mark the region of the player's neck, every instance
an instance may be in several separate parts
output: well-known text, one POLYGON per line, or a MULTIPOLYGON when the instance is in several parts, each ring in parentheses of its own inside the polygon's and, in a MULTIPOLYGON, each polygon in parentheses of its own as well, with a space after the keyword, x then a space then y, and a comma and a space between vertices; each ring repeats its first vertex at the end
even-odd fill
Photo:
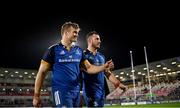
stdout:
POLYGON ((68 41, 69 40, 62 39, 61 42, 61 44, 65 46, 67 50, 71 50, 70 49, 72 45, 72 42, 68 41))
POLYGON ((89 45, 87 49, 93 53, 94 56, 97 52, 97 49, 93 47, 89 47, 89 45))

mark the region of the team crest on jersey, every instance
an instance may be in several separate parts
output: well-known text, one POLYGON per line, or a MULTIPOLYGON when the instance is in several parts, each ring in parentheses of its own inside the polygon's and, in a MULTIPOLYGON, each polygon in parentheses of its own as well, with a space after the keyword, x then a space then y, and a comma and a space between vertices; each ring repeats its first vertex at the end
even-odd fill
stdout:
POLYGON ((91 56, 88 58, 91 60, 93 60, 93 57, 91 56))
POLYGON ((69 55, 69 58, 72 58, 72 55, 69 55))
POLYGON ((65 53, 63 49, 60 53, 60 55, 64 55, 65 53))
POLYGON ((78 49, 77 51, 76 49, 76 53, 74 54, 80 55, 81 54, 78 49))

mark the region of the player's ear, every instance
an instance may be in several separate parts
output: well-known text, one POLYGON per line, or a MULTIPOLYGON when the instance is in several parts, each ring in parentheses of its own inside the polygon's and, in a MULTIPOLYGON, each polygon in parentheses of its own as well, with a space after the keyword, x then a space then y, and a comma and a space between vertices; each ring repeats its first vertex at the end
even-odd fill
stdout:
POLYGON ((92 43, 92 37, 89 38, 89 43, 92 43))
POLYGON ((65 32, 66 36, 69 37, 69 32, 67 32, 69 31, 65 32))
POLYGON ((67 32, 65 32, 66 35, 70 35, 69 34, 68 30, 67 32))

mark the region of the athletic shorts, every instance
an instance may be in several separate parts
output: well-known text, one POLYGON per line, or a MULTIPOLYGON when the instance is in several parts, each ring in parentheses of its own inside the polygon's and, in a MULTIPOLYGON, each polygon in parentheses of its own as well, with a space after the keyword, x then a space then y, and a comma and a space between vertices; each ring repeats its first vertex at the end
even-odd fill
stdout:
POLYGON ((52 88, 53 97, 54 103, 56 107, 79 107, 80 101, 80 91, 66 90, 56 88, 52 88))
POLYGON ((91 95, 88 96, 84 93, 83 97, 85 101, 86 105, 86 106, 91 107, 103 107, 104 105, 104 96, 102 93, 101 95, 97 94, 99 95, 95 94, 93 95, 95 96, 91 95))

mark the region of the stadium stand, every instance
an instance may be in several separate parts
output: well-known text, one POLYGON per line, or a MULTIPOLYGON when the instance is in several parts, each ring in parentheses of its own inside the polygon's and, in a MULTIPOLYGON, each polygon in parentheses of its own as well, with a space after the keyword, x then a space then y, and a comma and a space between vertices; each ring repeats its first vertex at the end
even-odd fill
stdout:
MULTIPOLYGON (((110 88, 109 88, 111 92, 107 97, 106 104, 116 103, 117 104, 121 104, 124 102, 135 102, 135 103, 144 101, 145 102, 151 101, 151 103, 155 102, 171 101, 175 101, 179 102, 180 100, 180 57, 176 57, 168 59, 149 63, 149 70, 150 74, 151 86, 152 95, 150 94, 150 90, 148 80, 146 64, 140 65, 134 67, 135 81, 136 82, 135 86, 136 96, 136 100, 135 98, 132 75, 131 67, 117 70, 114 72, 119 79, 128 86, 128 90, 124 93, 119 89, 117 89, 111 88, 113 86, 109 86, 110 88)), ((110 84, 109 81, 108 84, 110 84)))
MULTIPOLYGON (((37 72, 37 70, 23 69, 5 68, 0 68, 0 107, 32 107, 32 101, 34 93, 34 83, 37 72)), ((50 83, 50 75, 47 75, 46 79, 43 86, 41 90, 42 101, 42 105, 45 106, 52 106, 52 101, 50 96, 51 92, 50 83)))
MULTIPOLYGON (((146 64, 145 64, 134 66, 134 70, 136 86, 136 99, 134 99, 134 91, 132 79, 132 74, 131 67, 120 69, 113 72, 118 79, 127 86, 128 86, 128 90, 127 91, 123 93, 121 89, 117 88, 116 90, 113 85, 107 80, 107 84, 110 92, 107 96, 106 99, 106 105, 110 105, 115 104, 123 105, 123 103, 129 103, 136 102, 135 105, 139 102, 147 102, 156 103, 171 102, 175 101, 176 102, 180 102, 180 57, 175 57, 168 59, 149 63, 149 67, 151 83, 152 98, 150 97, 149 90, 149 86, 147 72, 146 64)), ((34 82, 36 77, 37 71, 37 70, 26 69, 6 68, 2 68, 1 66, 0 71, 0 107, 32 107, 32 101, 34 90, 34 82)), ((52 103, 50 81, 51 72, 49 72, 45 79, 45 81, 41 90, 42 98, 42 106, 46 107, 54 105, 52 103)))

